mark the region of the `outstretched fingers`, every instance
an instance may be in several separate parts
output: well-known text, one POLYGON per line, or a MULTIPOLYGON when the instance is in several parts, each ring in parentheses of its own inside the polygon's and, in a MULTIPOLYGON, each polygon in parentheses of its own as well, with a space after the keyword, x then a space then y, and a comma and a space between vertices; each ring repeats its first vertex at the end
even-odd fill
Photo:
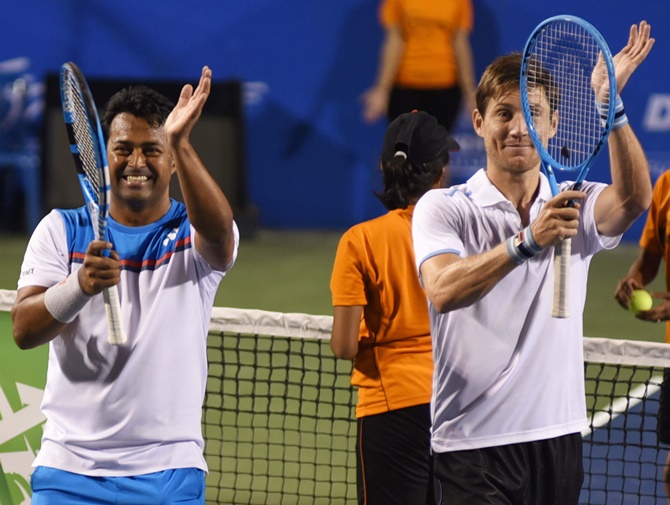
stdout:
POLYGON ((651 27, 646 21, 642 21, 639 25, 632 25, 629 32, 629 37, 627 45, 613 58, 615 68, 617 83, 617 91, 620 93, 630 77, 638 66, 644 61, 654 45, 655 41, 650 35, 651 31, 651 27))
POLYGON ((197 110, 202 108, 209 95, 211 88, 212 71, 208 66, 204 66, 202 71, 198 85, 194 90, 192 84, 186 84, 182 89, 179 100, 178 107, 190 107, 197 110))
POLYGON ((626 46, 628 56, 638 64, 642 62, 649 53, 656 40, 650 37, 651 27, 646 21, 642 21, 639 26, 633 24, 631 27, 628 45, 626 46))
POLYGON ((169 138, 173 141, 188 137, 192 128, 198 120, 202 112, 204 105, 208 98, 211 89, 212 71, 207 65, 202 70, 199 82, 196 88, 189 84, 184 85, 181 91, 178 102, 166 121, 165 128, 169 138))
POLYGON ((208 66, 204 66, 201 75, 198 86, 195 91, 194 95, 209 95, 211 89, 212 71, 208 66))

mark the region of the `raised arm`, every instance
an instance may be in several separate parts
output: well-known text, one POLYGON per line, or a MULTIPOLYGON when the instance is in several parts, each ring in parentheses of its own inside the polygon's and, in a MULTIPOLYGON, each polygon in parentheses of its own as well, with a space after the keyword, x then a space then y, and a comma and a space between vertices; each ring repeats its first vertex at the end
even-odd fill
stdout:
MULTIPOLYGON (((442 313, 469 306, 478 301, 488 293, 505 277, 519 265, 510 255, 507 240, 486 252, 462 258, 452 253, 439 254, 426 259, 420 266, 421 277, 427 296, 437 311, 442 313)), ((540 249, 554 245, 567 237, 573 237, 577 234, 580 202, 587 195, 583 192, 569 190, 562 192, 547 202, 536 220, 530 225, 534 241, 540 249), (568 202, 575 202, 573 207, 567 205, 568 202)))
MULTIPOLYGON (((612 184, 601 192, 595 206, 595 218, 600 233, 607 236, 619 235, 627 230, 630 226, 651 204, 652 190, 647 159, 641 146, 630 125, 626 124, 612 131, 609 140, 609 150, 612 184)), ((648 55, 655 41, 650 35, 651 27, 643 20, 639 26, 635 25, 631 27, 627 45, 613 58, 617 82, 617 90, 620 94, 632 74, 648 55)))
POLYGON ((458 67, 459 84, 462 95, 462 107, 464 116, 471 117, 473 111, 476 107, 475 96, 476 84, 473 57, 470 41, 470 35, 468 31, 460 28, 456 33, 453 40, 453 48, 458 67))
POLYGON ((398 68, 404 49, 404 42, 399 25, 391 25, 385 29, 385 34, 380 53, 380 58, 379 65, 375 82, 361 97, 363 104, 363 117, 366 122, 373 123, 380 119, 387 113, 389 96, 398 68))
POLYGON ((212 267, 222 270, 231 262, 234 253, 233 214, 231 207, 226 197, 201 160, 190 142, 190 133, 200 117, 211 88, 212 71, 204 66, 198 86, 194 89, 190 84, 184 85, 177 104, 165 122, 165 128, 174 158, 180 185, 189 218, 196 231, 195 244, 198 251, 212 267))

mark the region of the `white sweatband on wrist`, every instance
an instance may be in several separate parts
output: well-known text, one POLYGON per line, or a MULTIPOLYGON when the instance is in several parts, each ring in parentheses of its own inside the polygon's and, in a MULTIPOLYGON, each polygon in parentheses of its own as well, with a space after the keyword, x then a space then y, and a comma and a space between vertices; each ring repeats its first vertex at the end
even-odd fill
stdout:
POLYGON ((516 235, 509 238, 506 242, 507 251, 513 262, 519 265, 531 258, 543 250, 544 249, 535 242, 530 225, 516 235))
POLYGON ((72 321, 92 297, 85 293, 81 287, 76 273, 73 273, 64 280, 46 290, 44 300, 47 311, 57 320, 62 323, 68 323, 72 321))
POLYGON ((615 108, 615 112, 612 130, 616 130, 626 125, 629 121, 625 112, 624 106, 621 97, 617 96, 615 108))
MULTIPOLYGON (((612 130, 616 130, 626 125, 629 121, 625 112, 624 106, 621 97, 617 94, 615 105, 615 111, 613 119, 612 130)), ((608 108, 607 104, 597 104, 600 110, 601 116, 601 121, 605 127, 607 118, 608 108)))

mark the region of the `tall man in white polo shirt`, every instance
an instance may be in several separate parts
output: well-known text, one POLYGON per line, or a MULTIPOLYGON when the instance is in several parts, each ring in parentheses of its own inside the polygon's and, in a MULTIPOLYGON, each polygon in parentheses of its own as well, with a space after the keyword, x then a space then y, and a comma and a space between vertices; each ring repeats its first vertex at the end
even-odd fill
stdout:
MULTIPOLYGON (((595 252, 616 247, 622 233, 650 206, 651 186, 646 157, 631 127, 626 123, 611 133, 609 145, 612 185, 585 182, 580 191, 566 190, 553 198, 546 177, 540 172, 540 160, 526 129, 519 92, 521 55, 516 53, 497 58, 485 71, 476 92, 477 109, 473 113, 474 130, 484 139, 488 163, 464 184, 452 188, 432 190, 417 203, 413 221, 413 237, 417 264, 429 301, 435 364, 432 405, 432 450, 441 503, 452 505, 490 504, 537 505, 576 505, 583 479, 580 431, 587 426, 583 378, 582 321, 589 263, 595 252), (569 319, 551 318, 553 295, 553 246, 566 237, 572 237, 569 319), (574 207, 565 206, 574 199, 574 207)), ((653 46, 648 23, 632 26, 627 46, 614 58, 619 92, 653 46)), ((543 113, 559 121, 546 96, 543 113)), ((551 136, 552 127, 549 121, 539 134, 546 140, 551 136)))

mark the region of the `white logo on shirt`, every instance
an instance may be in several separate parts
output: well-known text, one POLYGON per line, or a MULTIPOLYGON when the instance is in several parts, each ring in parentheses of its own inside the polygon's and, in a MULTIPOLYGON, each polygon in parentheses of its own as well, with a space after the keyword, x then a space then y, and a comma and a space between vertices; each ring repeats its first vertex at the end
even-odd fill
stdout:
POLYGON ((167 246, 169 242, 174 240, 176 238, 178 230, 178 228, 174 228, 173 231, 168 234, 166 239, 163 241, 163 245, 166 246, 167 246))

